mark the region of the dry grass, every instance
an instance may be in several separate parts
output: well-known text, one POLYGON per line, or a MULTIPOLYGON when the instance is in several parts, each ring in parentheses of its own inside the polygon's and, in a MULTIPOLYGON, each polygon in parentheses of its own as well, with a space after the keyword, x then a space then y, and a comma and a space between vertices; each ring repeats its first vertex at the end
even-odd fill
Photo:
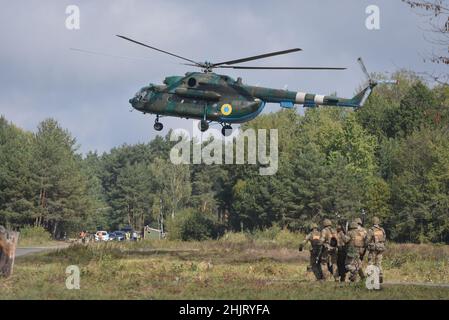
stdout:
MULTIPOLYGON (((362 284, 336 284, 332 282, 316 283, 311 273, 306 271, 308 252, 299 253, 296 248, 285 247, 274 241, 263 241, 242 235, 234 235, 218 241, 192 242, 154 241, 135 243, 109 243, 91 244, 87 246, 76 245, 64 250, 18 258, 14 275, 9 279, 0 279, 1 299, 425 299, 449 299, 449 289, 412 286, 387 286, 379 292, 369 292, 362 284), (68 265, 78 265, 81 271, 81 290, 67 290, 65 286, 66 277, 65 270, 68 265)), ((449 283, 448 253, 449 246, 390 245, 384 262, 386 281, 401 281, 449 283)))

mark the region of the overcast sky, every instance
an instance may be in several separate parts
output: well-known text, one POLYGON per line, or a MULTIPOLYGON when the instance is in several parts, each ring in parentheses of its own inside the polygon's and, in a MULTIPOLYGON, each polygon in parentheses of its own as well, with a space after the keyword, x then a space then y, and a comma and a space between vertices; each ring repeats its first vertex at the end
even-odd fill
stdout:
MULTIPOLYGON (((167 75, 181 75, 190 70, 176 59, 127 42, 113 35, 121 34, 198 61, 219 61, 296 47, 303 48, 303 52, 257 61, 251 65, 315 65, 348 67, 347 71, 228 71, 231 77, 242 76, 245 83, 278 88, 286 86, 290 89, 322 94, 337 92, 339 96, 352 96, 355 90, 365 79, 356 62, 357 57, 362 56, 371 72, 393 72, 399 68, 433 72, 442 67, 423 62, 422 57, 430 52, 422 30, 424 20, 399 0, 247 1, 140 1, 134 0, 74 1, 2 1, 0 15, 0 113, 20 127, 34 131, 38 123, 48 117, 55 118, 76 137, 83 153, 89 150, 106 151, 115 146, 149 141, 156 135, 153 129, 154 116, 131 112, 128 101, 138 89, 149 83, 160 83, 167 75), (368 5, 377 5, 380 9, 380 30, 368 30, 365 26, 366 15, 365 10, 368 5), (67 16, 65 12, 68 5, 78 5, 81 16, 80 30, 68 30, 65 23, 67 16), (126 59, 82 53, 68 50, 72 47, 139 59, 126 59)), ((171 128, 192 128, 192 121, 173 118, 164 118, 164 135, 171 128)), ((277 110, 278 105, 270 105, 265 112, 277 110)))

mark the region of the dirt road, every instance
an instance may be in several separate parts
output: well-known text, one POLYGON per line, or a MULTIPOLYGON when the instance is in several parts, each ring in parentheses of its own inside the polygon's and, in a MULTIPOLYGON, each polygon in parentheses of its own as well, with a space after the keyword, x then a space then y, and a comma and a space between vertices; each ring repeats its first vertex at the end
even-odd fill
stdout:
POLYGON ((66 248, 70 245, 66 243, 62 243, 62 244, 55 246, 34 247, 18 247, 16 250, 16 257, 24 256, 30 254, 37 253, 45 251, 49 251, 54 250, 66 248))

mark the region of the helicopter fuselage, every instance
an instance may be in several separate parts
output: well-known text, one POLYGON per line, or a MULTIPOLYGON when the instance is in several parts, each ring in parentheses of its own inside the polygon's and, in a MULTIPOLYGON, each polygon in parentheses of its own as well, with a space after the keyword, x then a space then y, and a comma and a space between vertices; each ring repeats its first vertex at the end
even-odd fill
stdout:
POLYGON ((239 77, 236 81, 229 76, 210 73, 191 72, 183 76, 175 76, 167 77, 164 81, 164 85, 150 85, 141 89, 130 102, 134 108, 144 113, 204 120, 230 124, 247 122, 255 118, 263 109, 266 103, 279 103, 282 107, 291 108, 297 103, 308 107, 315 107, 319 105, 329 105, 353 107, 358 107, 357 103, 352 99, 348 99, 283 90, 244 85, 239 77))
POLYGON ((219 75, 212 73, 188 73, 183 77, 176 76, 168 77, 164 80, 164 85, 152 85, 142 88, 130 102, 134 108, 144 113, 150 113, 165 116, 171 116, 192 119, 196 119, 226 123, 239 123, 248 121, 256 117, 264 108, 265 102, 253 96, 249 90, 242 84, 240 79, 236 81, 228 76, 219 75))

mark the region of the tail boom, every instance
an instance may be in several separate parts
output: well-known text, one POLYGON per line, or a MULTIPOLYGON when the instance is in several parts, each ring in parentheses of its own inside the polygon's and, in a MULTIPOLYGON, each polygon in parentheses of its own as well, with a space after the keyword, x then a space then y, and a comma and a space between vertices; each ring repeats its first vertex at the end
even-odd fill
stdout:
POLYGON ((343 107, 358 108, 362 106, 372 92, 373 86, 371 84, 365 88, 352 98, 348 99, 334 96, 330 96, 300 92, 257 87, 248 87, 248 90, 253 96, 258 98, 267 103, 279 103, 284 108, 292 108, 295 104, 310 108, 322 106, 330 106, 343 107))

